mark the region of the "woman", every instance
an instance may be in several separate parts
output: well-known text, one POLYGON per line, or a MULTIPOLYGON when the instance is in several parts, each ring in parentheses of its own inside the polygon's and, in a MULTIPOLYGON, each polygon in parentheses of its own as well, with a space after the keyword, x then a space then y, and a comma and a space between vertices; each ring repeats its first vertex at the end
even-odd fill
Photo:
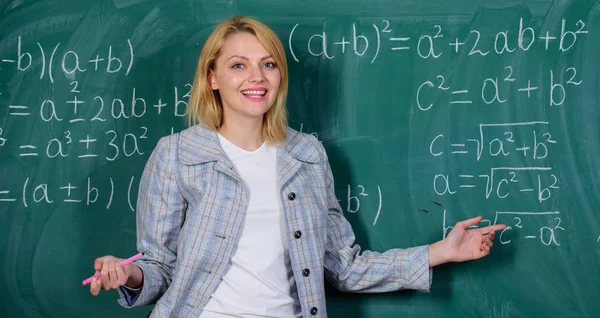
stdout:
POLYGON ((431 283, 431 268, 442 263, 477 259, 489 254, 495 231, 503 229, 504 224, 471 230, 467 228, 478 223, 481 217, 459 222, 444 240, 429 245, 405 249, 394 249, 381 253, 360 250, 354 243, 354 235, 350 225, 343 215, 334 192, 333 178, 325 150, 315 137, 288 128, 285 107, 288 79, 285 52, 275 33, 262 23, 248 18, 237 16, 218 25, 207 40, 201 54, 190 101, 190 119, 195 126, 160 140, 146 165, 141 182, 137 207, 137 249, 145 254, 142 259, 121 268, 121 259, 110 256, 98 258, 94 266, 101 277, 91 283, 91 293, 97 295, 100 289, 117 289, 120 295, 119 303, 127 308, 155 303, 151 317, 294 317, 324 316, 326 311, 324 289, 325 277, 340 290, 358 292, 382 292, 408 288, 428 291, 431 283))

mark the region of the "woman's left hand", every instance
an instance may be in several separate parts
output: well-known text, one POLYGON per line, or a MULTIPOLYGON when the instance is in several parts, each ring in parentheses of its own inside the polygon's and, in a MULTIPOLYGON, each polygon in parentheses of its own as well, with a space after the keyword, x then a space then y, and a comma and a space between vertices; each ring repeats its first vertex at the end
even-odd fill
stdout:
POLYGON ((479 216, 459 222, 458 222, 444 240, 435 243, 430 246, 430 266, 432 267, 447 262, 462 262, 481 258, 490 254, 490 250, 493 245, 493 241, 495 236, 495 231, 502 230, 507 226, 503 224, 491 225, 486 227, 468 230, 468 228, 480 222, 483 217, 479 216))

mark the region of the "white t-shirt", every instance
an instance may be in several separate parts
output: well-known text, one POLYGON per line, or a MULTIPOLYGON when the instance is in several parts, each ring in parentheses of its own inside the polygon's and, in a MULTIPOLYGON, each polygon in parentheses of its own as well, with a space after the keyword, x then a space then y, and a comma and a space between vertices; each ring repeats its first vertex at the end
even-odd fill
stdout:
POLYGON ((249 205, 239 239, 231 260, 231 265, 220 284, 205 307, 200 318, 243 317, 301 317, 301 311, 294 278, 291 268, 282 212, 277 195, 277 148, 266 143, 256 150, 250 152, 236 146, 219 134, 221 145, 250 192, 249 205))

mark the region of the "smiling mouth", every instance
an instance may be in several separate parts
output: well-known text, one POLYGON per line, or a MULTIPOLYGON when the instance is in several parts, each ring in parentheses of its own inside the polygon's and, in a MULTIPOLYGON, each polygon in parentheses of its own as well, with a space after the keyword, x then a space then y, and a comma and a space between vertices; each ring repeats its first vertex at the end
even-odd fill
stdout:
POLYGON ((244 95, 251 98, 261 98, 265 96, 267 92, 267 90, 245 90, 241 92, 244 95))

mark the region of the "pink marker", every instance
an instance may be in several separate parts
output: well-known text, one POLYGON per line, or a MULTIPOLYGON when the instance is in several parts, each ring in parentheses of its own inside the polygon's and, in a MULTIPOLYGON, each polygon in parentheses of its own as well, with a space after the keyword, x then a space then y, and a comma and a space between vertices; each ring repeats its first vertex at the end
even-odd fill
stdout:
MULTIPOLYGON (((140 258, 143 256, 143 253, 139 253, 121 262, 120 265, 123 266, 127 265, 140 258)), ((97 279, 100 278, 100 274, 96 274, 84 280, 83 281, 82 283, 84 286, 91 283, 94 277, 97 279)))

